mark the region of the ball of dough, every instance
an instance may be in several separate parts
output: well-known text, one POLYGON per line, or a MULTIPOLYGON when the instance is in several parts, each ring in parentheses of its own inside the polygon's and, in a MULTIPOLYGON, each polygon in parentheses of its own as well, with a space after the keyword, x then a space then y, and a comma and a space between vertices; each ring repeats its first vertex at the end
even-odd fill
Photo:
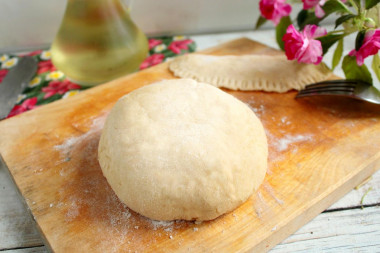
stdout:
POLYGON ((114 106, 106 120, 98 148, 98 156, 102 171, 115 193, 129 208, 142 215, 155 220, 210 220, 234 209, 246 201, 262 182, 266 174, 268 150, 264 129, 260 121, 247 105, 230 95, 208 84, 200 83, 190 79, 175 79, 162 81, 138 89, 122 97, 114 106))

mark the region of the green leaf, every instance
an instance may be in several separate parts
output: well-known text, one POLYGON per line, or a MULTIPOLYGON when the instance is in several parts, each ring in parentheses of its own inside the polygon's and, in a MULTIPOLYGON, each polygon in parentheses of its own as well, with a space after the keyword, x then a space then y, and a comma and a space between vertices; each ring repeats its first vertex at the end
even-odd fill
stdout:
POLYGON ((292 23, 289 16, 287 17, 283 17, 280 21, 278 25, 276 27, 276 39, 277 43, 282 50, 284 50, 284 43, 282 39, 285 34, 288 27, 288 26, 292 24, 292 23))
POLYGON ((316 17, 314 12, 311 12, 307 10, 301 10, 297 16, 297 24, 299 28, 299 30, 303 30, 304 27, 308 24, 315 24, 317 25, 320 21, 320 19, 316 17))
POLYGON ((196 44, 194 43, 190 43, 188 46, 188 51, 191 52, 195 52, 196 50, 196 44))
POLYGON ((340 1, 334 0, 328 0, 322 7, 322 8, 326 14, 321 18, 316 17, 314 12, 312 11, 304 10, 300 11, 297 17, 297 23, 299 27, 300 30, 304 30, 302 29, 308 24, 313 24, 317 25, 331 14, 336 12, 353 14, 352 13, 345 4, 340 1))
POLYGON ((377 77, 377 78, 380 82, 380 59, 379 54, 375 54, 373 57, 372 66, 372 68, 377 77))
POLYGON ((365 36, 366 31, 364 30, 362 30, 358 32, 355 43, 355 50, 358 51, 359 51, 359 50, 363 43, 365 36))
POLYGON ((266 23, 267 19, 266 19, 262 16, 260 15, 256 23, 255 29, 259 29, 262 25, 266 23))
POLYGON ((336 69, 335 68, 339 63, 343 53, 343 39, 344 38, 340 39, 336 48, 333 55, 332 64, 332 70, 336 69))
POLYGON ((319 40, 321 42, 323 50, 323 54, 325 54, 327 53, 329 48, 339 40, 343 38, 346 35, 344 34, 328 34, 328 35, 317 38, 317 40, 319 40))
POLYGON ((57 93, 48 98, 44 99, 43 96, 46 94, 42 93, 37 96, 38 100, 38 103, 36 104, 40 105, 47 104, 60 99, 64 96, 62 95, 57 93))
POLYGON ((347 13, 351 13, 351 12, 345 4, 340 1, 334 0, 328 0, 322 7, 322 8, 325 12, 325 17, 324 15, 323 19, 327 17, 329 15, 335 12, 347 13))
POLYGON ((351 19, 352 18, 356 17, 356 15, 352 14, 348 14, 344 15, 338 18, 335 22, 335 29, 340 25, 345 22, 351 19))
POLYGON ((379 3, 379 0, 365 0, 365 7, 366 9, 370 9, 379 3))
POLYGON ((300 30, 305 26, 306 22, 305 22, 309 15, 309 12, 306 10, 302 9, 298 14, 296 20, 297 20, 297 24, 300 30))
MULTIPOLYGON (((166 50, 160 53, 164 54, 165 59, 166 58, 173 57, 177 56, 177 54, 170 50, 166 50)), ((181 51, 180 55, 182 53, 181 51)))
POLYGON ((362 0, 353 0, 359 10, 361 8, 361 4, 360 1, 362 0))
POLYGON ((364 63, 362 66, 358 66, 356 62, 356 58, 348 55, 344 57, 342 64, 342 68, 345 74, 346 78, 346 79, 350 79, 361 80, 366 82, 372 84, 372 78, 370 73, 368 69, 364 63))

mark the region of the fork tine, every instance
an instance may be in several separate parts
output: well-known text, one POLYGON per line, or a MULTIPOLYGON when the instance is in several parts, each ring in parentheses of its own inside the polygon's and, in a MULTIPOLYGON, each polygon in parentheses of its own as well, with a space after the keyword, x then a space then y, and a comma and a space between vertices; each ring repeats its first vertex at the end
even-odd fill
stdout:
POLYGON ((336 79, 334 80, 326 80, 314 83, 312 84, 336 84, 343 83, 358 84, 356 83, 361 82, 363 81, 352 79, 336 79))
POLYGON ((377 104, 380 104, 380 91, 375 88, 368 83, 358 80, 331 80, 307 85, 303 90, 299 91, 295 98, 299 98, 313 96, 323 95, 340 96, 352 98, 377 104))
POLYGON ((334 90, 343 91, 354 92, 355 88, 356 87, 350 86, 325 86, 323 87, 317 87, 307 88, 303 90, 300 91, 314 91, 316 92, 321 91, 336 91, 334 90))
POLYGON ((340 82, 321 82, 313 84, 306 85, 305 88, 306 89, 318 88, 329 87, 350 87, 355 88, 355 84, 357 83, 351 82, 346 82, 339 80, 335 80, 340 82))
POLYGON ((354 95, 352 94, 354 93, 347 91, 338 90, 320 91, 308 91, 304 90, 300 92, 296 95, 296 98, 306 97, 308 96, 323 95, 346 96, 354 95))
POLYGON ((318 94, 322 92, 343 92, 347 94, 353 94, 355 89, 352 87, 323 87, 319 88, 306 89, 299 91, 298 95, 299 94, 304 94, 309 93, 318 94))

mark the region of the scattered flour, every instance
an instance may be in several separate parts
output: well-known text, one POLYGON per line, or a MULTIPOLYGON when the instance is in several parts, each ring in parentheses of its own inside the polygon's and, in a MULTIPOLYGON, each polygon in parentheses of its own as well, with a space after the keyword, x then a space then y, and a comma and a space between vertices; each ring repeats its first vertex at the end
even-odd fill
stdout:
POLYGON ((272 152, 274 151, 275 152, 279 153, 287 150, 291 147, 297 149, 296 143, 297 144, 303 142, 308 142, 313 141, 313 134, 294 134, 296 135, 286 134, 279 138, 275 136, 268 130, 266 130, 266 134, 268 139, 268 144, 272 152))
POLYGON ((253 203, 253 206, 255 211, 258 218, 261 218, 262 216, 263 211, 264 211, 266 207, 267 209, 267 205, 260 191, 259 190, 256 194, 256 198, 257 197, 253 203))
POLYGON ((281 152, 287 150, 290 146, 294 146, 293 144, 302 142, 307 141, 313 141, 313 134, 287 134, 287 130, 292 124, 291 118, 287 116, 277 117, 271 115, 268 119, 268 114, 265 109, 265 106, 261 104, 257 106, 253 100, 247 103, 247 104, 255 113, 261 120, 264 126, 268 140, 269 147, 272 147, 272 151, 281 152), (278 137, 271 133, 270 129, 266 126, 274 124, 279 128, 279 132, 285 134, 281 137, 278 137))
POLYGON ((77 201, 73 200, 70 204, 67 210, 66 215, 66 220, 70 222, 71 221, 78 217, 79 215, 79 205, 78 207, 77 201))
POLYGON ((59 151, 65 151, 73 146, 79 141, 82 139, 84 139, 86 134, 75 137, 73 137, 66 139, 64 143, 55 146, 55 149, 59 151))
POLYGON ((288 149, 289 146, 295 143, 314 140, 313 139, 313 135, 309 134, 303 135, 297 134, 299 135, 294 135, 286 134, 285 136, 279 139, 275 142, 275 146, 277 150, 278 151, 280 152, 285 150, 288 149))
POLYGON ((254 114, 258 114, 260 115, 264 112, 265 108, 264 105, 260 105, 259 107, 254 107, 249 104, 246 104, 256 113, 254 114))
POLYGON ((163 228, 167 229, 168 227, 172 227, 170 228, 171 230, 174 223, 174 221, 162 221, 150 220, 151 223, 153 227, 153 230, 157 230, 159 228, 163 228))
POLYGON ((130 214, 129 209, 125 209, 127 210, 122 211, 122 213, 121 213, 124 219, 129 219, 131 216, 131 212, 130 214))
POLYGON ((71 159, 71 152, 75 145, 76 145, 81 142, 82 142, 95 133, 100 131, 103 127, 107 114, 105 114, 93 120, 89 130, 85 133, 81 135, 73 137, 67 138, 62 144, 54 146, 54 149, 60 152, 63 159, 60 163, 70 161, 71 159))
POLYGON ((272 187, 266 182, 263 183, 263 188, 264 188, 266 192, 268 192, 273 199, 280 205, 283 205, 284 203, 284 201, 280 199, 276 196, 272 187))
POLYGON ((291 123, 291 121, 287 118, 289 117, 285 116, 283 117, 282 117, 280 121, 281 121, 282 124, 286 125, 290 125, 291 123))
POLYGON ((167 232, 173 232, 173 227, 167 227, 169 228, 165 228, 164 231, 167 232))
POLYGON ((43 171, 43 169, 41 168, 37 169, 36 169, 32 172, 36 174, 41 174, 43 171))

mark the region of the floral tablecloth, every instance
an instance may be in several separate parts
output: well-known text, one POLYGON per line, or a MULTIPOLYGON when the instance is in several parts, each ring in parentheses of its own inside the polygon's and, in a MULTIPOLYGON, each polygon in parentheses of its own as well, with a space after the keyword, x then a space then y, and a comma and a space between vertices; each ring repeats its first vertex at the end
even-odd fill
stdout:
MULTIPOLYGON (((6 54, 0 55, 0 84, 10 69, 16 65, 20 57, 27 56, 33 56, 38 62, 38 67, 37 72, 24 91, 19 96, 16 104, 8 115, 8 118, 37 107, 57 100, 62 99, 76 95, 81 91, 88 88, 69 81, 63 73, 55 68, 51 60, 51 55, 49 50, 38 50, 29 53, 20 55, 12 54, 6 54)), ((195 51, 196 45, 194 41, 183 36, 164 36, 166 37, 149 38, 149 55, 140 66, 140 70, 158 64, 176 56, 195 51)))

